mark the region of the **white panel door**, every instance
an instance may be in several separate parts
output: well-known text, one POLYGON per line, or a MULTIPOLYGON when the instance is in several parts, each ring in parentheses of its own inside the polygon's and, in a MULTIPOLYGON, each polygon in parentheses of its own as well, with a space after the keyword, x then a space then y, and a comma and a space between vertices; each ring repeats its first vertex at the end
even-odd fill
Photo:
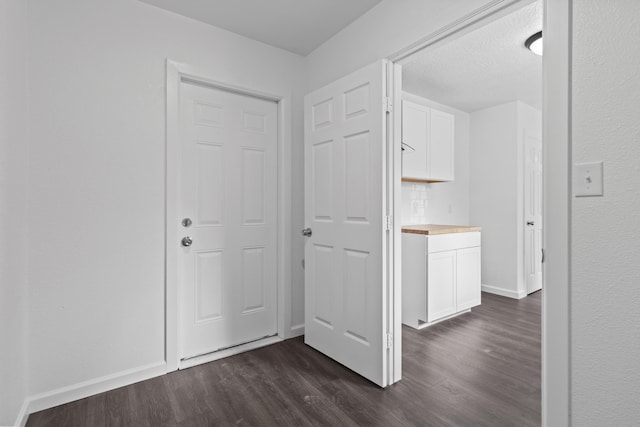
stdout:
POLYGON ((386 62, 379 61, 310 94, 305 97, 305 223, 312 233, 305 242, 305 343, 339 362, 382 387, 388 385, 387 372, 390 351, 386 348, 387 318, 388 309, 386 296, 388 281, 385 276, 387 257, 383 248, 386 244, 386 232, 382 221, 385 215, 386 127, 386 113, 383 105, 386 83, 386 62))
POLYGON ((186 82, 180 87, 181 101, 180 201, 179 215, 192 221, 191 225, 176 224, 180 238, 189 236, 193 243, 175 242, 182 245, 179 254, 180 282, 179 357, 185 359, 277 334, 276 278, 277 154, 277 103, 186 82))
POLYGON ((540 139, 525 135, 525 162, 524 167, 525 171, 524 182, 525 186, 524 191, 525 232, 524 241, 525 274, 527 293, 532 293, 542 288, 542 231, 543 227, 542 220, 542 145, 540 139))

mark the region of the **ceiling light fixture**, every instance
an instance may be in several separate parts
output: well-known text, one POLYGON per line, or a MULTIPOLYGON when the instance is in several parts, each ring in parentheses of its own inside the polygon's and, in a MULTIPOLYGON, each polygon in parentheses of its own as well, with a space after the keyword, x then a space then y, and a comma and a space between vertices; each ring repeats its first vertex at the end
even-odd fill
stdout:
POLYGON ((542 31, 539 31, 528 38, 524 43, 525 47, 537 55, 542 56, 543 50, 542 31))

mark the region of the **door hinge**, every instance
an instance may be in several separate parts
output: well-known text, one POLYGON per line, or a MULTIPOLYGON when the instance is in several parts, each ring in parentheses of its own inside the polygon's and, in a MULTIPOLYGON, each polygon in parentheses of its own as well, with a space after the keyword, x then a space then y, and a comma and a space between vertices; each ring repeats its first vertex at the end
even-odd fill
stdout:
POLYGON ((393 336, 391 333, 387 333, 386 336, 386 349, 391 349, 393 345, 393 336))
POLYGON ((384 97, 383 104, 383 108, 384 108, 386 113, 391 113, 393 110, 393 103, 390 97, 384 97))
POLYGON ((385 230, 388 231, 392 230, 393 228, 393 220, 392 216, 388 216, 388 214, 385 218, 385 230))

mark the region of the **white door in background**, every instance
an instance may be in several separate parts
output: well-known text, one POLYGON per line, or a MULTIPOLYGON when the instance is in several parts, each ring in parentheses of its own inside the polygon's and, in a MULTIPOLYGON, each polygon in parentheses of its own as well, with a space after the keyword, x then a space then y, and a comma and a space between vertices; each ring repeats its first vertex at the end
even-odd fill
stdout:
POLYGON ((525 135, 525 142, 524 146, 525 154, 525 162, 524 167, 525 171, 524 182, 525 186, 524 193, 525 232, 524 241, 525 274, 527 293, 532 293, 542 288, 542 231, 543 227, 542 220, 542 139, 525 135))
POLYGON ((389 311, 386 245, 390 231, 385 231, 386 157, 386 110, 383 104, 386 93, 386 61, 379 61, 305 96, 305 222, 307 229, 305 247, 305 343, 316 349, 382 387, 390 384, 387 376, 391 350, 387 349, 388 315, 389 311))
POLYGON ((183 360, 277 334, 276 278, 277 156, 277 103, 193 83, 181 82, 181 138, 179 187, 180 193, 179 218, 189 218, 192 224, 176 224, 180 238, 184 237, 179 254, 179 272, 180 276, 179 357, 183 360))

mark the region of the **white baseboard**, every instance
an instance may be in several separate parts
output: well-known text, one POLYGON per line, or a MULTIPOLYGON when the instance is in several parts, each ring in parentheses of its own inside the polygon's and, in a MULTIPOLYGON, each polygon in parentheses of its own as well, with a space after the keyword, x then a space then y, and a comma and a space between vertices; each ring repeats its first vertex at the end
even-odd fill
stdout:
POLYGON ((278 342, 282 342, 283 340, 277 336, 261 339, 227 349, 214 352, 195 357, 185 360, 181 360, 179 363, 179 369, 186 369, 198 365, 221 359, 227 357, 273 344, 278 342))
POLYGON ((29 399, 25 399, 21 407, 15 422, 14 425, 22 427, 26 426, 26 424, 29 414, 29 399))
POLYGON ((482 284, 480 289, 484 292, 490 293, 515 299, 520 299, 526 297, 527 294, 526 291, 515 291, 507 289, 482 284))
POLYGON ((162 375, 166 373, 166 365, 165 361, 159 362, 109 375, 64 387, 47 392, 28 397, 25 401, 17 420, 16 425, 25 426, 29 414, 71 402, 97 394, 162 375))
MULTIPOLYGON (((165 361, 159 362, 109 375, 31 396, 26 398, 18 414, 15 422, 15 426, 25 426, 28 419, 29 414, 68 403, 100 393, 166 374, 168 369, 165 361)), ((275 336, 240 346, 181 362, 180 367, 182 369, 222 358, 275 343, 283 341, 280 337, 275 336)), ((291 328, 291 337, 299 336, 304 334, 304 325, 296 325, 291 328)))
POLYGON ((289 338, 293 338, 299 336, 304 335, 305 329, 305 325, 303 324, 299 324, 301 325, 297 325, 291 326, 291 327, 289 335, 289 338))

